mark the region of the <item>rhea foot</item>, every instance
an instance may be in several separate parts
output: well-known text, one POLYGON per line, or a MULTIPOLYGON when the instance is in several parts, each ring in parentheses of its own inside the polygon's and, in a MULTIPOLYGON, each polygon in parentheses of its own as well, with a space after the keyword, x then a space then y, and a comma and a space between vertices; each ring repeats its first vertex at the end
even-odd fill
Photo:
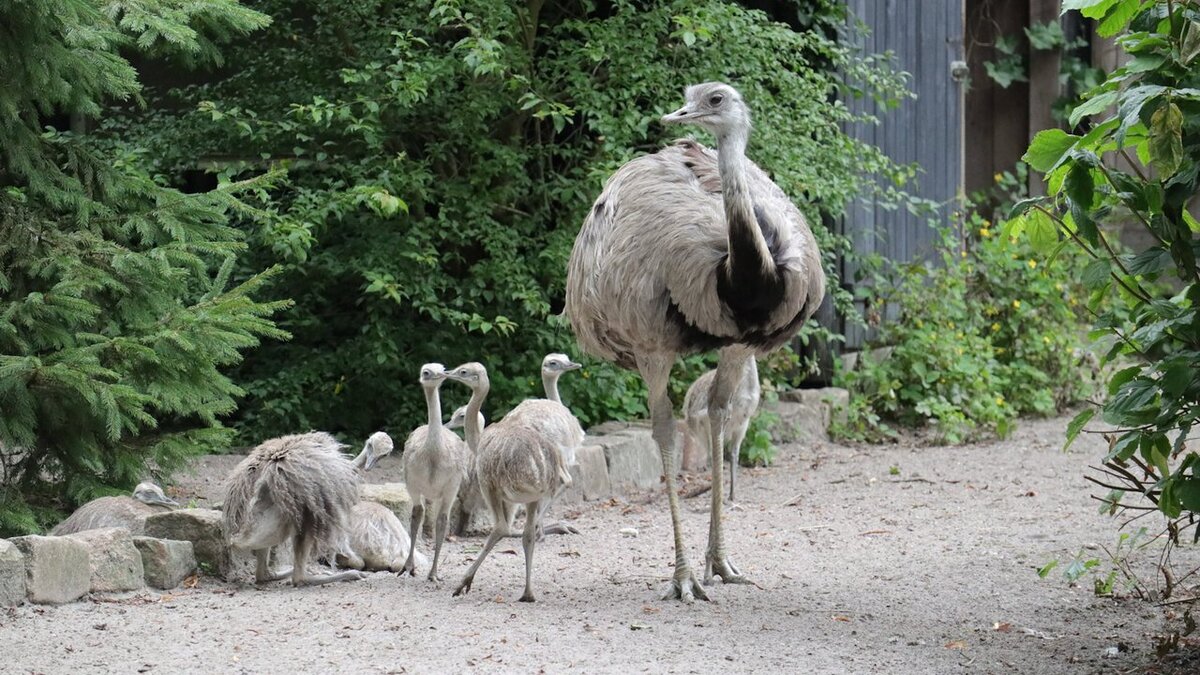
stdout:
POLYGON ((710 600, 704 588, 696 579, 689 567, 685 567, 677 571, 666 594, 661 599, 666 600, 680 600, 686 603, 691 603, 696 599, 707 601, 710 600))
POLYGON ((705 575, 704 579, 706 584, 711 583, 714 577, 720 577, 724 584, 753 584, 753 582, 742 575, 735 565, 724 555, 717 556, 711 552, 706 556, 705 575))
POLYGON ((456 597, 464 595, 470 591, 473 581, 473 577, 465 577, 452 595, 452 597, 456 597))
POLYGON ((519 598, 519 602, 527 602, 531 603, 536 601, 534 595, 530 589, 526 589, 522 596, 519 598))

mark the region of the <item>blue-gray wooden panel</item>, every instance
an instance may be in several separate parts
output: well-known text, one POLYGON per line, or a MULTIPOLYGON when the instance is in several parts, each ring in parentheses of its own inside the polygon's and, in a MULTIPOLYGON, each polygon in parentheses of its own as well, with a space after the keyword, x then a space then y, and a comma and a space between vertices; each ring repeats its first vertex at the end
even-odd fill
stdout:
MULTIPOLYGON (((942 205, 939 218, 945 223, 962 188, 963 165, 961 85, 951 77, 952 62, 963 57, 963 0, 846 0, 852 16, 866 24, 868 35, 850 26, 850 35, 865 54, 894 53, 894 67, 910 74, 909 87, 916 96, 892 110, 880 110, 870 98, 845 101, 852 112, 875 114, 882 122, 878 125, 860 123, 848 126, 847 132, 880 148, 899 164, 916 163, 920 168, 916 184, 907 186, 908 192, 942 205)), ((930 255, 937 233, 928 225, 928 216, 884 208, 864 193, 864 198, 852 207, 838 226, 849 237, 860 255, 878 254, 892 261, 906 262, 930 255)), ((848 348, 858 348, 868 336, 851 322, 845 321, 839 326, 846 334, 848 348)), ((856 266, 851 259, 842 264, 843 282, 853 285, 856 266)))

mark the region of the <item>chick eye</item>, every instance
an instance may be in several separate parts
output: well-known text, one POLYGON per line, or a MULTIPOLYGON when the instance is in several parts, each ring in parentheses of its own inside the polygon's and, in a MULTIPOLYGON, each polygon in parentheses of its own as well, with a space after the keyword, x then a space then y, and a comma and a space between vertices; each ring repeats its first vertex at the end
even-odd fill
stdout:
POLYGON ((725 97, 721 94, 715 94, 709 98, 709 104, 712 106, 719 106, 722 102, 725 97))

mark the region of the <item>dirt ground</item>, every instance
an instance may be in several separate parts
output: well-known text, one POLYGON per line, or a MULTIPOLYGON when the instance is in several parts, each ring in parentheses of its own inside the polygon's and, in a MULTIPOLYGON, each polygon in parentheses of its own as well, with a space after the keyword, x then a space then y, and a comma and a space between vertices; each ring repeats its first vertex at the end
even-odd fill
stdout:
MULTIPOLYGON (((1163 609, 1142 600, 1096 598, 1090 578, 1071 588, 1057 571, 1039 580, 1036 568, 1116 541, 1116 521, 1100 515, 1081 474, 1101 453, 1102 439, 1085 436, 1066 454, 1060 451, 1065 419, 1025 422, 1010 440, 963 447, 788 445, 773 468, 743 471, 738 506, 725 520, 733 558, 759 586, 712 586, 714 602, 689 605, 658 600, 670 571, 670 523, 662 494, 553 509, 571 519, 582 534, 552 537, 537 546, 535 573, 536 604, 517 603, 524 575, 519 540, 503 541, 483 566, 468 597, 452 599, 451 592, 482 540, 451 541, 444 550, 444 584, 377 573, 363 581, 312 588, 230 586, 207 578, 193 588, 86 601, 59 607, 23 606, 0 613, 0 670, 6 673, 179 672, 450 672, 469 671, 565 672, 1030 673, 1140 672, 1154 660, 1151 637, 1163 629, 1163 609)), ((707 530, 708 494, 683 501, 691 564, 700 566, 707 530)), ((182 484, 200 496, 220 483, 230 462, 216 457, 182 484)), ((1200 549, 1177 550, 1173 561, 1186 572, 1200 564, 1200 549)), ((1141 555, 1136 566, 1153 589, 1155 549, 1141 555)), ((398 459, 390 458, 380 481, 396 471, 398 459)))

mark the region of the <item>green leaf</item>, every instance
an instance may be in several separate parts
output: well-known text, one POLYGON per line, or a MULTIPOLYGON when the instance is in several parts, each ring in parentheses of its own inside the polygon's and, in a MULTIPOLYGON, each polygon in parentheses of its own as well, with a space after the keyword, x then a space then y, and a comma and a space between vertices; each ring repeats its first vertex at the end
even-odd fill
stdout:
POLYGON ((1056 568, 1059 564, 1057 560, 1053 560, 1045 565, 1038 569, 1037 573, 1040 578, 1045 578, 1052 570, 1056 568))
POLYGON ((1121 386, 1130 381, 1142 371, 1142 366, 1131 366, 1119 371, 1112 376, 1108 385, 1108 392, 1110 396, 1114 395, 1120 388, 1121 386))
POLYGON ((1108 91, 1100 94, 1090 99, 1072 110, 1069 117, 1069 124, 1073 127, 1079 124, 1082 119, 1088 116, 1100 113, 1116 103, 1119 93, 1118 91, 1108 91))
POLYGON ((1180 63, 1187 65, 1197 57, 1200 53, 1200 22, 1193 20, 1188 23, 1185 30, 1183 39, 1180 46, 1180 63))
POLYGON ((1183 116, 1179 107, 1173 102, 1169 102, 1154 112, 1151 118, 1149 148, 1152 165, 1164 180, 1175 174, 1183 161, 1182 128, 1183 116))
POLYGON ((1141 4, 1141 0, 1119 0, 1107 13, 1096 29, 1097 34, 1103 37, 1111 37, 1121 32, 1137 12, 1141 4))
POLYGON ((1097 411, 1093 408, 1087 408, 1075 416, 1069 423, 1067 429, 1067 439, 1062 450, 1068 449, 1084 427, 1094 416, 1097 411))
POLYGON ((1076 163, 1071 165, 1064 183, 1064 189, 1067 196, 1075 205, 1084 210, 1091 209, 1095 196, 1095 188, 1091 170, 1086 164, 1076 163))
POLYGON ((1026 222, 1025 230, 1029 237, 1030 243, 1037 252, 1048 253, 1058 243, 1058 234, 1056 225, 1047 213, 1039 209, 1029 212, 1026 222))
POLYGON ((1073 147, 1080 137, 1065 132, 1059 129, 1049 129, 1038 132, 1031 143, 1029 148, 1022 158, 1033 169, 1044 173, 1049 171, 1057 165, 1068 151, 1073 147))
POLYGON ((1177 480, 1177 485, 1175 490, 1176 496, 1179 502, 1184 509, 1195 512, 1200 512, 1200 478, 1194 477, 1191 477, 1177 480))
POLYGON ((1155 274, 1171 267, 1174 263, 1169 252, 1158 245, 1141 252, 1130 260, 1128 267, 1131 274, 1140 275, 1155 274))
POLYGON ((1064 15, 1067 11, 1076 10, 1080 11, 1085 17, 1095 19, 1100 19, 1117 0, 1063 0, 1061 11, 1064 15))

